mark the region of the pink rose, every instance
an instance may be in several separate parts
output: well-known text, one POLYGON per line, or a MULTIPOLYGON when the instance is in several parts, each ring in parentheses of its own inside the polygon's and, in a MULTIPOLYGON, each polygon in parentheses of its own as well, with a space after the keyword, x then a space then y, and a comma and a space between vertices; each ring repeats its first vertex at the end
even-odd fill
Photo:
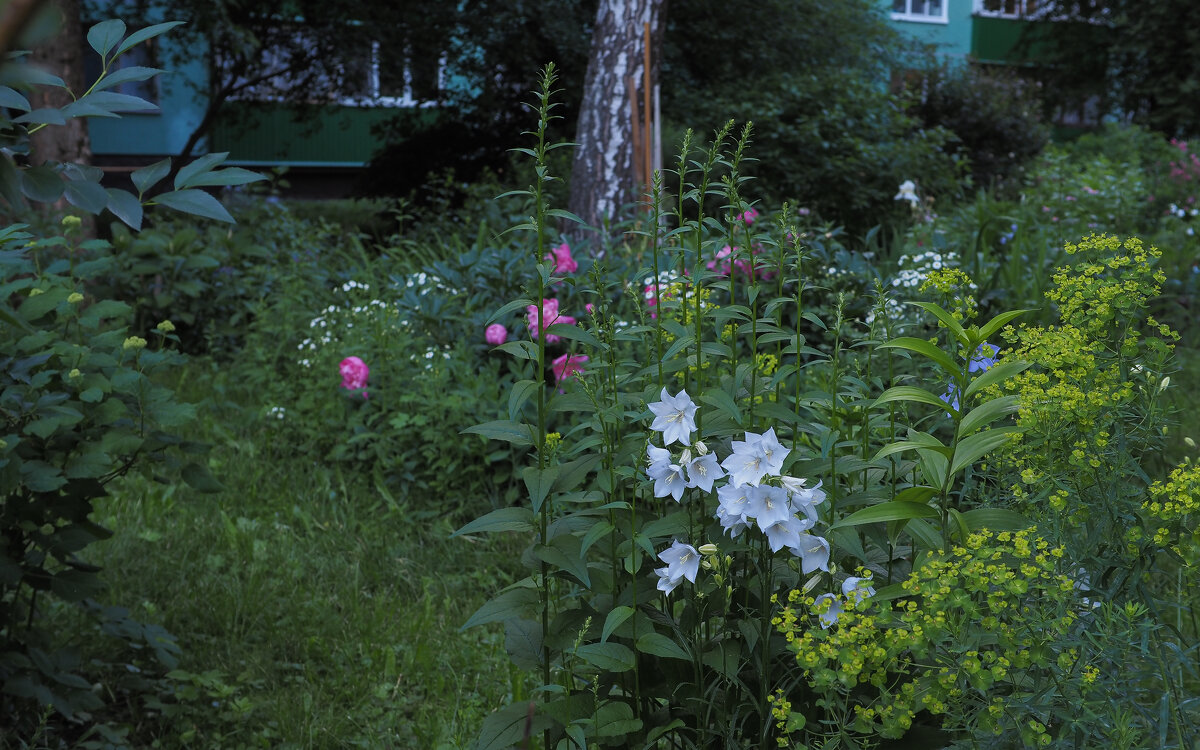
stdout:
MULTIPOLYGON (((349 390, 357 390, 366 388, 369 375, 369 368, 359 357, 351 356, 342 360, 339 366, 339 370, 342 378, 342 387, 349 390)), ((364 389, 363 394, 364 399, 368 397, 364 389)))
POLYGON ((488 326, 485 330, 485 340, 489 345, 496 346, 504 343, 507 338, 507 330, 504 325, 496 323, 488 326))
POLYGON ((556 383, 560 383, 564 380, 578 374, 583 374, 584 372, 582 365, 587 362, 589 358, 584 355, 569 355, 565 354, 553 360, 552 367, 556 383))
MULTIPOLYGON (((553 324, 558 323, 573 325, 577 321, 573 317, 559 314, 559 301, 554 298, 547 298, 543 300, 542 315, 544 325, 548 327, 553 324)), ((527 310, 527 320, 530 336, 536 340, 539 336, 538 321, 538 310, 536 305, 528 305, 527 310)), ((558 343, 561 339, 558 335, 546 334, 545 339, 546 343, 558 343)))
POLYGON ((572 258, 570 249, 567 243, 562 244, 551 248, 550 253, 545 256, 545 260, 554 262, 553 273, 559 274, 572 273, 576 272, 578 268, 577 262, 572 258))

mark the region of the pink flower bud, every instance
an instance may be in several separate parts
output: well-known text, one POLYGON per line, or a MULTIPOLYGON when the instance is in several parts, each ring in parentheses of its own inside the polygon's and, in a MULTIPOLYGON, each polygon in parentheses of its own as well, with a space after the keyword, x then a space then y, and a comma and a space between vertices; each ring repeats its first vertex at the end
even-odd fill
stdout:
POLYGON ((507 338, 507 330, 504 325, 498 323, 487 326, 485 330, 485 339, 488 344, 493 346, 497 346, 504 343, 507 338))
MULTIPOLYGON (((342 360, 339 366, 339 370, 342 378, 342 387, 348 390, 353 390, 365 389, 369 375, 369 368, 359 357, 351 356, 342 360)), ((367 394, 364 390, 363 397, 367 399, 367 394)))

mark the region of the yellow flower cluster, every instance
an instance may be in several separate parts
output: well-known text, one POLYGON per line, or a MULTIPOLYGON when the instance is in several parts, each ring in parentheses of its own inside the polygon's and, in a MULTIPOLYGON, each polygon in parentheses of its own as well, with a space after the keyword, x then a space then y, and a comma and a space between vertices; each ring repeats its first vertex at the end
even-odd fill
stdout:
POLYGON ((1173 469, 1166 481, 1156 481, 1147 490, 1148 498, 1142 503, 1142 509, 1151 525, 1155 527, 1154 542, 1157 546, 1170 548, 1190 562, 1200 560, 1200 525, 1196 524, 1200 517, 1200 465, 1186 459, 1183 464, 1173 469))
POLYGON ((919 287, 919 291, 925 293, 933 292, 947 303, 946 307, 957 320, 973 319, 977 314, 977 303, 972 291, 977 287, 968 274, 957 268, 943 268, 929 272, 919 287))
POLYGON ((1045 730, 1012 723, 1035 720, 995 698, 997 684, 1028 678, 1032 670, 1053 671, 1055 679, 1087 682, 1076 668, 1078 656, 1072 649, 1055 653, 1054 644, 1064 641, 1076 622, 1078 605, 1075 582, 1056 571, 1064 552, 1028 530, 995 533, 984 530, 970 535, 961 545, 930 555, 901 585, 907 597, 886 603, 850 597, 832 627, 821 628, 821 615, 828 613, 829 598, 819 601, 801 591, 792 591, 773 624, 784 635, 808 684, 818 692, 837 692, 853 708, 853 731, 888 738, 902 737, 919 712, 975 714, 984 728, 995 732, 1018 731, 1039 745, 1045 730))

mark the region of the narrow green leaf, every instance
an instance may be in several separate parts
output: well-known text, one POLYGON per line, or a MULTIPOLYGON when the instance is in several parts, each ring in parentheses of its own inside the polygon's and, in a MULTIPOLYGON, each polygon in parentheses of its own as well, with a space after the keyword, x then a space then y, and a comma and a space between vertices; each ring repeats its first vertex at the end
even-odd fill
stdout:
POLYGON ((108 196, 107 208, 119 219, 136 231, 141 229, 143 218, 143 210, 141 202, 128 191, 110 188, 105 190, 108 196))
POLYGON ((920 307, 936 316, 963 346, 967 346, 970 342, 969 338, 966 334, 960 323, 948 312, 935 303, 923 302, 910 302, 908 303, 920 307))
POLYGON ((515 382, 509 391, 508 406, 508 412, 511 420, 517 421, 523 406, 536 392, 538 386, 536 381, 526 379, 515 382))
POLYGON ((505 441, 521 447, 534 445, 533 438, 534 430, 530 425, 507 420, 497 420, 466 428, 461 434, 478 434, 491 439, 505 441))
POLYGON ((539 605, 539 593, 534 589, 522 586, 508 589, 482 605, 467 621, 459 630, 465 630, 480 625, 516 618, 523 618, 530 617, 536 612, 539 605))
MULTIPOLYGON (((491 714, 483 721, 479 735, 471 750, 509 750, 520 743, 525 736, 530 713, 533 703, 523 701, 511 704, 491 714)), ((555 724, 550 718, 534 713, 532 724, 528 728, 530 734, 535 737, 555 724)))
POLYGON ((196 176, 188 181, 187 187, 216 186, 234 186, 247 184, 268 179, 265 175, 238 167, 230 167, 224 169, 207 172, 196 176))
POLYGON ((633 607, 623 605, 616 607, 607 614, 601 636, 601 643, 606 642, 609 636, 634 613, 633 607))
POLYGON ((900 348, 915 352, 937 363, 944 373, 951 376, 961 372, 961 367, 955 363, 951 357, 928 341, 912 337, 900 337, 880 344, 878 348, 900 348))
POLYGON ((116 70, 104 77, 93 87, 93 91, 105 90, 124 83, 145 81, 156 75, 167 72, 163 69, 141 66, 131 66, 116 70))
POLYGON ((941 548, 942 544, 942 540, 937 530, 926 521, 919 519, 915 519, 908 522, 905 527, 905 531, 913 540, 917 542, 926 549, 932 550, 941 548))
POLYGON ((530 466, 522 469, 522 477, 527 488, 534 513, 539 512, 545 499, 558 475, 559 471, 559 466, 550 466, 540 470, 536 467, 530 466))
POLYGON ((950 470, 951 475, 955 474, 967 466, 972 464, 986 453, 1010 441, 1012 435, 1019 430, 1015 427, 1005 427, 988 430, 968 437, 958 442, 950 470))
POLYGON ((737 425, 743 425, 741 412, 733 398, 726 392, 719 388, 710 388, 703 393, 700 397, 700 401, 716 407, 729 414, 737 425))
POLYGON ((19 110, 27 113, 31 110, 31 106, 25 96, 13 89, 7 86, 0 86, 0 107, 19 110))
POLYGON ((871 406, 871 409, 890 402, 902 401, 928 404, 936 407, 940 410, 945 410, 947 406, 946 402, 932 393, 922 388, 911 386, 895 386, 886 390, 871 406))
POLYGON ((895 495, 894 501, 899 502, 906 502, 927 503, 937 492, 937 488, 926 486, 914 486, 903 489, 895 495))
POLYGON ((1016 375, 1030 367, 1033 363, 1016 360, 1011 360, 994 365, 969 383, 965 391, 964 398, 969 398, 976 393, 1016 375))
POLYGON ((126 26, 124 22, 119 19, 110 19, 96 24, 87 31, 87 40, 91 47, 103 58, 117 45, 125 34, 126 26))
POLYGON ((655 632, 649 632, 637 638, 636 649, 640 652, 657 656, 687 661, 691 661, 691 656, 677 643, 665 635, 655 632))
POLYGON ((547 335, 556 335, 566 339, 575 340, 598 349, 604 349, 605 347, 602 341, 589 331, 575 325, 559 323, 556 323, 549 326, 545 329, 547 335))
POLYGON ((216 166, 224 162, 228 156, 228 152, 218 152, 202 156, 182 167, 176 175, 174 185, 177 190, 192 187, 191 180, 201 174, 209 172, 216 166))
POLYGON ((978 508, 961 514, 971 531, 986 529, 996 531, 1019 531, 1034 525, 1031 521, 1015 511, 1001 508, 978 508))
POLYGON ((147 100, 137 96, 108 91, 95 91, 78 100, 78 103, 84 103, 110 113, 127 112, 145 112, 158 110, 158 106, 147 100))
POLYGON ((494 510, 468 523, 451 534, 451 538, 463 535, 490 532, 527 532, 533 530, 534 514, 529 508, 521 507, 507 507, 494 510))
POLYGON ((119 56, 134 46, 148 40, 184 23, 183 21, 170 21, 145 27, 131 34, 117 48, 113 57, 119 56))
POLYGON ((958 434, 960 440, 968 436, 999 418, 1003 416, 1017 412, 1019 408, 1019 398, 1015 396, 1005 396, 980 404, 965 415, 959 425, 958 434))
POLYGON ((878 522, 922 518, 931 518, 939 516, 937 510, 925 504, 912 502, 898 501, 890 501, 862 509, 838 521, 828 528, 833 529, 878 522))
POLYGON ((35 124, 66 125, 66 119, 62 113, 58 108, 40 108, 27 113, 16 118, 12 122, 24 124, 35 124))
POLYGON ((634 666, 636 659, 634 652, 626 646, 616 643, 591 643, 582 645, 575 650, 576 656, 585 662, 603 671, 612 672, 622 672, 631 670, 634 666))
POLYGON ((1015 318, 1027 312, 1033 312, 1033 309, 1020 309, 999 314, 993 318, 980 329, 980 335, 982 339, 986 340, 1001 329, 1005 325, 1015 318))
POLYGON ((586 555, 587 551, 592 545, 612 532, 614 529, 613 525, 607 521, 599 521, 590 528, 583 538, 581 548, 581 554, 586 555))
POLYGON ((155 199, 155 203, 163 205, 185 213, 230 223, 235 223, 234 219, 222 205, 212 196, 202 190, 194 189, 187 189, 162 194, 155 199))

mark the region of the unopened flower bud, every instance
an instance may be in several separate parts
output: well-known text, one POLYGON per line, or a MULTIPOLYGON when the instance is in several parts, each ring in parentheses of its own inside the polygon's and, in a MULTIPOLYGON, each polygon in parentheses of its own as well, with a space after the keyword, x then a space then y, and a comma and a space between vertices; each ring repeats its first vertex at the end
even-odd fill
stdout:
POLYGON ((174 324, 169 320, 164 320, 156 326, 156 330, 162 333, 168 333, 172 332, 176 330, 174 324))
POLYGON ((1169 386, 1170 382, 1170 375, 1163 378, 1158 387, 1158 392, 1162 392, 1164 390, 1169 386))
POLYGON ((147 345, 147 341, 141 337, 131 336, 126 339, 123 343, 123 349, 128 350, 130 349, 137 350, 143 349, 147 345))
POLYGON ((68 374, 68 378, 73 380, 81 377, 81 371, 77 368, 73 368, 68 374))
POLYGON ((690 463, 692 457, 690 449, 685 448, 682 453, 680 459, 680 465, 684 465, 690 463))
POLYGON ((69 295, 66 301, 71 304, 75 304, 84 301, 84 296, 78 292, 74 292, 69 295))
POLYGON ((1184 442, 1188 447, 1192 448, 1196 448, 1196 442, 1190 437, 1185 437, 1184 442))
POLYGON ((716 555, 719 551, 716 545, 711 543, 707 543, 699 547, 698 551, 703 555, 709 556, 716 555))
POLYGON ((703 456, 708 454, 709 450, 705 444, 701 441, 697 441, 694 446, 699 456, 703 456))
POLYGON ((81 226, 82 222, 79 216, 67 215, 62 218, 61 221, 62 226, 69 229, 72 228, 77 228, 81 226))
POLYGON ((43 294, 45 290, 38 288, 34 288, 29 291, 29 297, 37 296, 43 294))

